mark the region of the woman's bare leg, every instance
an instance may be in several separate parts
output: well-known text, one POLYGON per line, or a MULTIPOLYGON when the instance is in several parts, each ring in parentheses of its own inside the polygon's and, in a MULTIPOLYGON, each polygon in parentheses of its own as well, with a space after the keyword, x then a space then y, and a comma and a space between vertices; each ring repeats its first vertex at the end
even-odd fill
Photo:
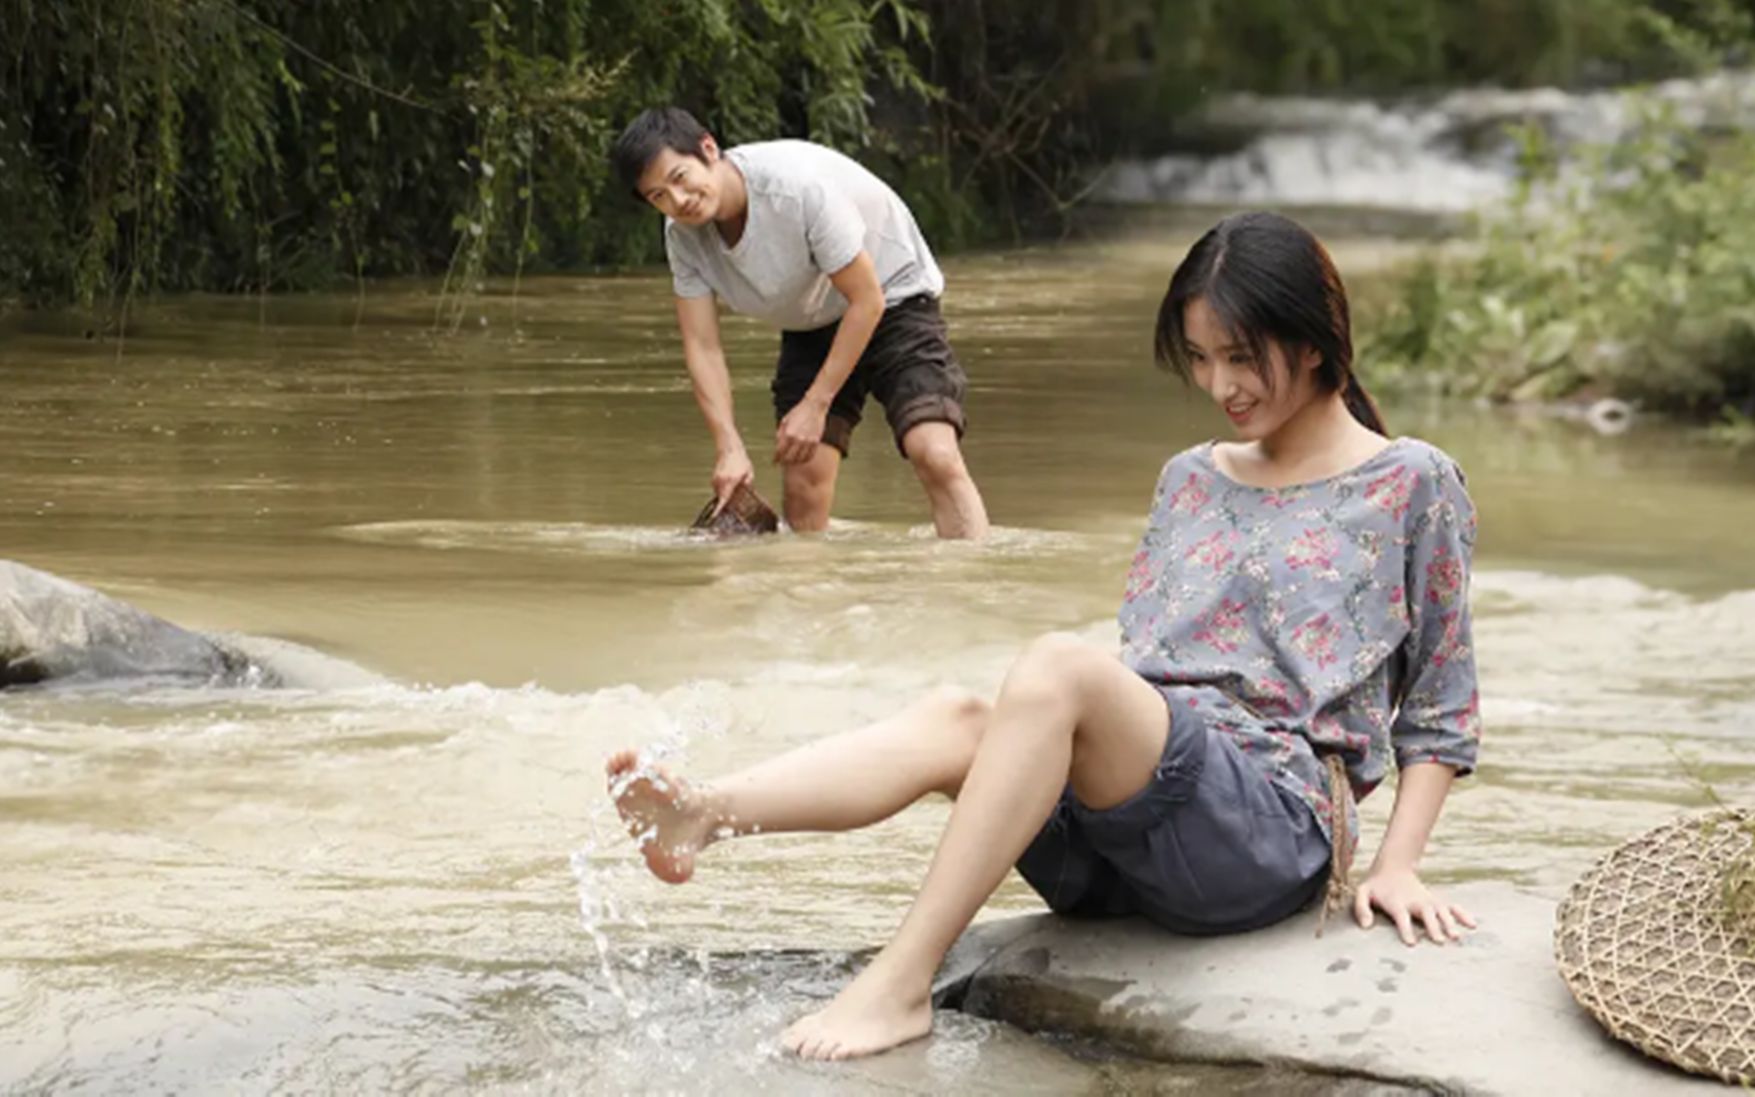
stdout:
POLYGON ((1120 804, 1148 785, 1170 733, 1168 711, 1160 694, 1112 656, 1070 636, 1050 635, 1033 643, 1008 673, 921 890, 895 936, 851 984, 824 1009, 797 1022, 783 1035, 784 1046, 807 1058, 840 1059, 875 1053, 931 1032, 930 983, 945 954, 1041 828, 1069 779, 1080 802, 1098 810, 1120 804))
POLYGON ((655 876, 680 884, 692 875, 696 853, 720 838, 757 832, 836 831, 858 828, 885 819, 934 790, 955 796, 972 759, 990 710, 986 703, 962 691, 941 688, 886 720, 819 740, 710 783, 694 785, 660 767, 640 768, 635 751, 621 751, 607 765, 610 793, 655 876))

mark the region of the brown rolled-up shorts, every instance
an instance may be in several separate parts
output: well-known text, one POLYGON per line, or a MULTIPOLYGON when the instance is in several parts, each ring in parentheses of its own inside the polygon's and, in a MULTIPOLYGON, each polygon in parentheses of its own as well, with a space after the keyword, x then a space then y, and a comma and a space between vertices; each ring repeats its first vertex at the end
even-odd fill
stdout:
MULTIPOLYGON (((831 401, 822 441, 848 456, 852 431, 860 421, 868 394, 881 401, 899 452, 903 437, 914 427, 927 422, 948 422, 961 438, 967 427, 963 406, 967 378, 951 348, 937 298, 922 294, 888 305, 854 370, 831 401)), ((802 400, 826 360, 839 322, 815 330, 783 332, 776 374, 771 386, 777 422, 802 400)))

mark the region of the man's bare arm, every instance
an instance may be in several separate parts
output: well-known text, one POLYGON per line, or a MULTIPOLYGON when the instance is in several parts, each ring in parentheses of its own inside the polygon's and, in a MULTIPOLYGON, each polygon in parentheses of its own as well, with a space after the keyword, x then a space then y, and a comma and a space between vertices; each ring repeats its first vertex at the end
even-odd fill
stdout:
POLYGON ((804 398, 781 422, 776 433, 776 459, 783 464, 795 464, 810 460, 821 438, 831 401, 856 367, 885 311, 885 298, 870 254, 862 250, 844 267, 830 275, 831 283, 849 302, 826 357, 804 398))
POLYGON ((696 400, 714 441, 717 456, 712 481, 714 491, 722 506, 739 484, 753 479, 753 470, 735 424, 734 408, 729 371, 721 343, 716 300, 712 295, 691 298, 676 297, 676 312, 683 343, 685 360, 696 400))

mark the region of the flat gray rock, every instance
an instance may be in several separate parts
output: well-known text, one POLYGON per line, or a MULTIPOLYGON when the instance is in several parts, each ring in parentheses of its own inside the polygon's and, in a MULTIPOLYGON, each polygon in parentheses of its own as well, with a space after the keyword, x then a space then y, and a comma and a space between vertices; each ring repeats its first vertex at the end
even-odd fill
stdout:
POLYGON ((207 636, 186 630, 92 589, 12 561, 0 560, 0 687, 66 680, 93 681, 121 678, 167 678, 218 684, 274 684, 268 675, 238 651, 207 636))
POLYGON ((1482 926, 1460 945, 1406 947, 1384 922, 1368 933, 1337 917, 1318 939, 1314 912, 1256 933, 1218 938, 1177 937, 1141 921, 1085 922, 1040 915, 989 923, 970 930, 948 960, 939 995, 967 1011, 1027 1028, 1081 1035, 1126 1052, 1170 1062, 1260 1064, 1458 1094, 1529 1095, 1723 1093, 1720 1083, 1681 1073, 1613 1040, 1574 1002, 1555 970, 1551 946, 1555 903, 1501 884, 1475 883, 1446 889, 1449 896, 1476 915, 1482 926))

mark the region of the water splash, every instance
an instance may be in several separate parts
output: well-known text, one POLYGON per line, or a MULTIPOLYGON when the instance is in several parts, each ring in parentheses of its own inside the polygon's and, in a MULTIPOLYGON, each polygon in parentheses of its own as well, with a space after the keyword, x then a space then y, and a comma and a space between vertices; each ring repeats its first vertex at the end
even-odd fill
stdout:
MULTIPOLYGON (((594 834, 568 856, 576 883, 580 921, 597 954, 599 972, 627 1018, 634 1021, 647 1013, 643 998, 629 993, 624 975, 645 972, 651 960, 650 946, 618 948, 612 934, 623 927, 643 934, 652 927, 645 913, 616 894, 614 866, 602 857, 595 831, 604 824, 619 832, 623 827, 610 805, 633 781, 647 779, 661 789, 668 787, 660 764, 681 764, 691 743, 721 739, 735 722, 723 684, 699 682, 672 690, 662 698, 666 715, 648 742, 638 752, 635 765, 611 782, 608 796, 598 800, 589 817, 594 834)), ((697 950, 693 958, 702 978, 696 988, 700 995, 711 997, 713 987, 703 979, 708 969, 705 950, 697 950)), ((636 848, 655 839, 655 830, 631 836, 636 848)))
POLYGON ((577 883, 579 916, 586 935, 590 938, 596 951, 600 975, 626 1015, 636 1016, 636 1006, 627 993, 612 961, 614 955, 606 926, 625 920, 624 915, 613 895, 603 882, 604 877, 592 860, 597 847, 593 840, 569 855, 569 864, 577 883))

